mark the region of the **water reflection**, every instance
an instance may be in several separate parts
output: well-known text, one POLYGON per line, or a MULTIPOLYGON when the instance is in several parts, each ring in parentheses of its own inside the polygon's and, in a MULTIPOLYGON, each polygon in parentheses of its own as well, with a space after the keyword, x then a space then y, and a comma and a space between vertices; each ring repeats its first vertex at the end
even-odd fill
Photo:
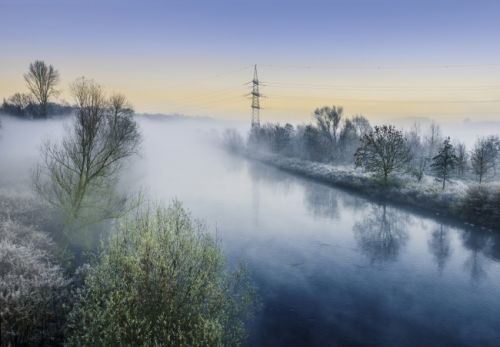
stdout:
POLYGON ((337 219, 339 216, 339 200, 338 196, 339 192, 337 191, 318 184, 305 184, 304 204, 314 217, 324 217, 332 219, 337 219))
POLYGON ((486 275, 486 271, 485 267, 487 262, 484 255, 489 252, 493 244, 492 236, 477 230, 467 230, 463 232, 462 237, 464 247, 469 250, 469 255, 464 264, 464 269, 469 273, 471 280, 476 281, 483 279, 486 275))
POLYGON ((450 240, 449 231, 442 223, 431 233, 431 237, 428 242, 429 249, 435 260, 439 273, 442 274, 444 268, 451 255, 451 244, 450 240))
POLYGON ((353 229, 359 246, 372 263, 379 262, 395 261, 398 257, 401 248, 406 244, 408 237, 406 227, 408 223, 408 216, 401 212, 384 204, 379 205, 373 204, 368 216, 361 221, 356 223, 353 229))

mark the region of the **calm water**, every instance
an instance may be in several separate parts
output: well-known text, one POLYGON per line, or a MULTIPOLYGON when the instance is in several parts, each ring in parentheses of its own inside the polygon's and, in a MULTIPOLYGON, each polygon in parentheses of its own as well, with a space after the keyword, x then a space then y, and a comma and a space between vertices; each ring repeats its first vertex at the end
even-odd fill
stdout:
MULTIPOLYGON (((176 198, 181 199, 194 216, 204 219, 219 237, 230 264, 246 262, 259 293, 262 307, 250 329, 248 346, 500 346, 500 240, 492 233, 460 228, 389 205, 384 206, 354 195, 281 172, 273 168, 232 156, 217 148, 211 138, 222 126, 209 123, 153 121, 144 120, 140 123, 144 138, 142 157, 126 170, 125 187, 144 190, 155 199, 166 201, 176 198)), ((17 163, 22 162, 23 155, 17 154, 17 163)), ((26 156, 34 157, 32 147, 26 156)), ((36 131, 38 137, 45 131, 36 131)))
POLYGON ((208 139, 210 125, 183 125, 149 121, 141 123, 145 138, 143 159, 133 179, 149 188, 152 195, 163 200, 179 197, 196 217, 204 218, 217 231, 230 262, 242 261, 248 264, 263 305, 250 332, 249 346, 333 346, 337 345, 368 346, 461 346, 500 346, 500 240, 489 233, 458 228, 390 205, 384 206, 339 190, 296 177, 267 166, 229 155, 218 149, 208 139))

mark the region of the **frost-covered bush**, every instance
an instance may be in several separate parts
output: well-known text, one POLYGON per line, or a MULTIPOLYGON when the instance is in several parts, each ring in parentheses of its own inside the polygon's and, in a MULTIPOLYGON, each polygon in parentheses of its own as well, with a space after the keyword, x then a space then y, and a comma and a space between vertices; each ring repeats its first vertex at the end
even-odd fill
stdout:
POLYGON ((34 197, 32 193, 28 191, 24 192, 20 192, 1 187, 0 190, 0 220, 5 220, 10 219, 24 225, 30 225, 35 227, 35 229, 46 232, 51 232, 51 237, 55 237, 52 233, 60 228, 56 217, 48 207, 34 197))
POLYGON ((70 329, 70 345, 85 346, 155 346, 159 345, 174 346, 204 346, 239 345, 245 334, 243 317, 252 301, 252 292, 243 272, 226 273, 223 256, 217 242, 209 235, 203 225, 194 221, 177 201, 168 208, 160 207, 138 213, 135 217, 121 220, 118 224, 107 248, 102 251, 99 262, 88 275, 79 294, 79 301, 72 314, 70 329))
POLYGON ((9 219, 0 218, 0 312, 2 344, 9 345, 52 345, 62 342, 63 310, 64 293, 67 283, 59 266, 54 263, 51 254, 52 244, 47 235, 31 227, 20 224, 9 219))

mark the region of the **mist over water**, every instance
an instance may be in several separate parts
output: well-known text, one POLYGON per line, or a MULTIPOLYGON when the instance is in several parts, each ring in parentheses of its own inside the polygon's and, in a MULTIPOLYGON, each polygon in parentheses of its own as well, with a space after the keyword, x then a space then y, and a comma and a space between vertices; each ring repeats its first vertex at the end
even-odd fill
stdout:
MULTIPOLYGON (((390 205, 382 205, 349 193, 287 174, 270 167, 231 155, 218 146, 217 138, 228 125, 222 122, 189 120, 183 121, 137 118, 143 139, 139 155, 127 163, 119 188, 131 193, 142 189, 150 199, 168 202, 177 197, 195 217, 203 219, 219 238, 230 267, 241 261, 247 264, 263 305, 251 327, 248 346, 329 346, 341 345, 428 346, 496 346, 500 338, 500 240, 495 234, 459 227, 390 205)), ((43 139, 60 139, 67 119, 36 122, 3 118, 0 133, 0 189, 29 189, 30 171, 40 157, 38 150, 43 139)), ((242 133, 247 130, 246 125, 237 125, 242 133)))

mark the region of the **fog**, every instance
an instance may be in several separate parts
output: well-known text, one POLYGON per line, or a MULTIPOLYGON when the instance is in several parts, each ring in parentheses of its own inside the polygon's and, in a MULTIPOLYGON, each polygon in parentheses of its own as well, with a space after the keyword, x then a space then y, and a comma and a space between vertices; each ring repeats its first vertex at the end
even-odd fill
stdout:
MULTIPOLYGON (((293 345, 377 344, 390 346, 493 345, 499 340, 500 312, 500 241, 495 234, 473 230, 442 220, 390 205, 383 205, 346 192, 309 181, 227 153, 218 140, 226 127, 234 127, 244 134, 249 130, 247 124, 205 120, 174 120, 138 117, 139 129, 143 138, 138 155, 129 159, 124 167, 119 184, 120 190, 132 193, 142 190, 149 199, 166 202, 178 198, 195 217, 203 220, 220 241, 230 267, 241 262, 247 264, 262 305, 250 329, 248 345, 288 346, 293 345)), ((71 120, 67 118, 44 121, 25 121, 4 117, 0 131, 0 189, 15 192, 30 192, 31 170, 39 159, 39 147, 44 140, 59 140, 71 120)))

